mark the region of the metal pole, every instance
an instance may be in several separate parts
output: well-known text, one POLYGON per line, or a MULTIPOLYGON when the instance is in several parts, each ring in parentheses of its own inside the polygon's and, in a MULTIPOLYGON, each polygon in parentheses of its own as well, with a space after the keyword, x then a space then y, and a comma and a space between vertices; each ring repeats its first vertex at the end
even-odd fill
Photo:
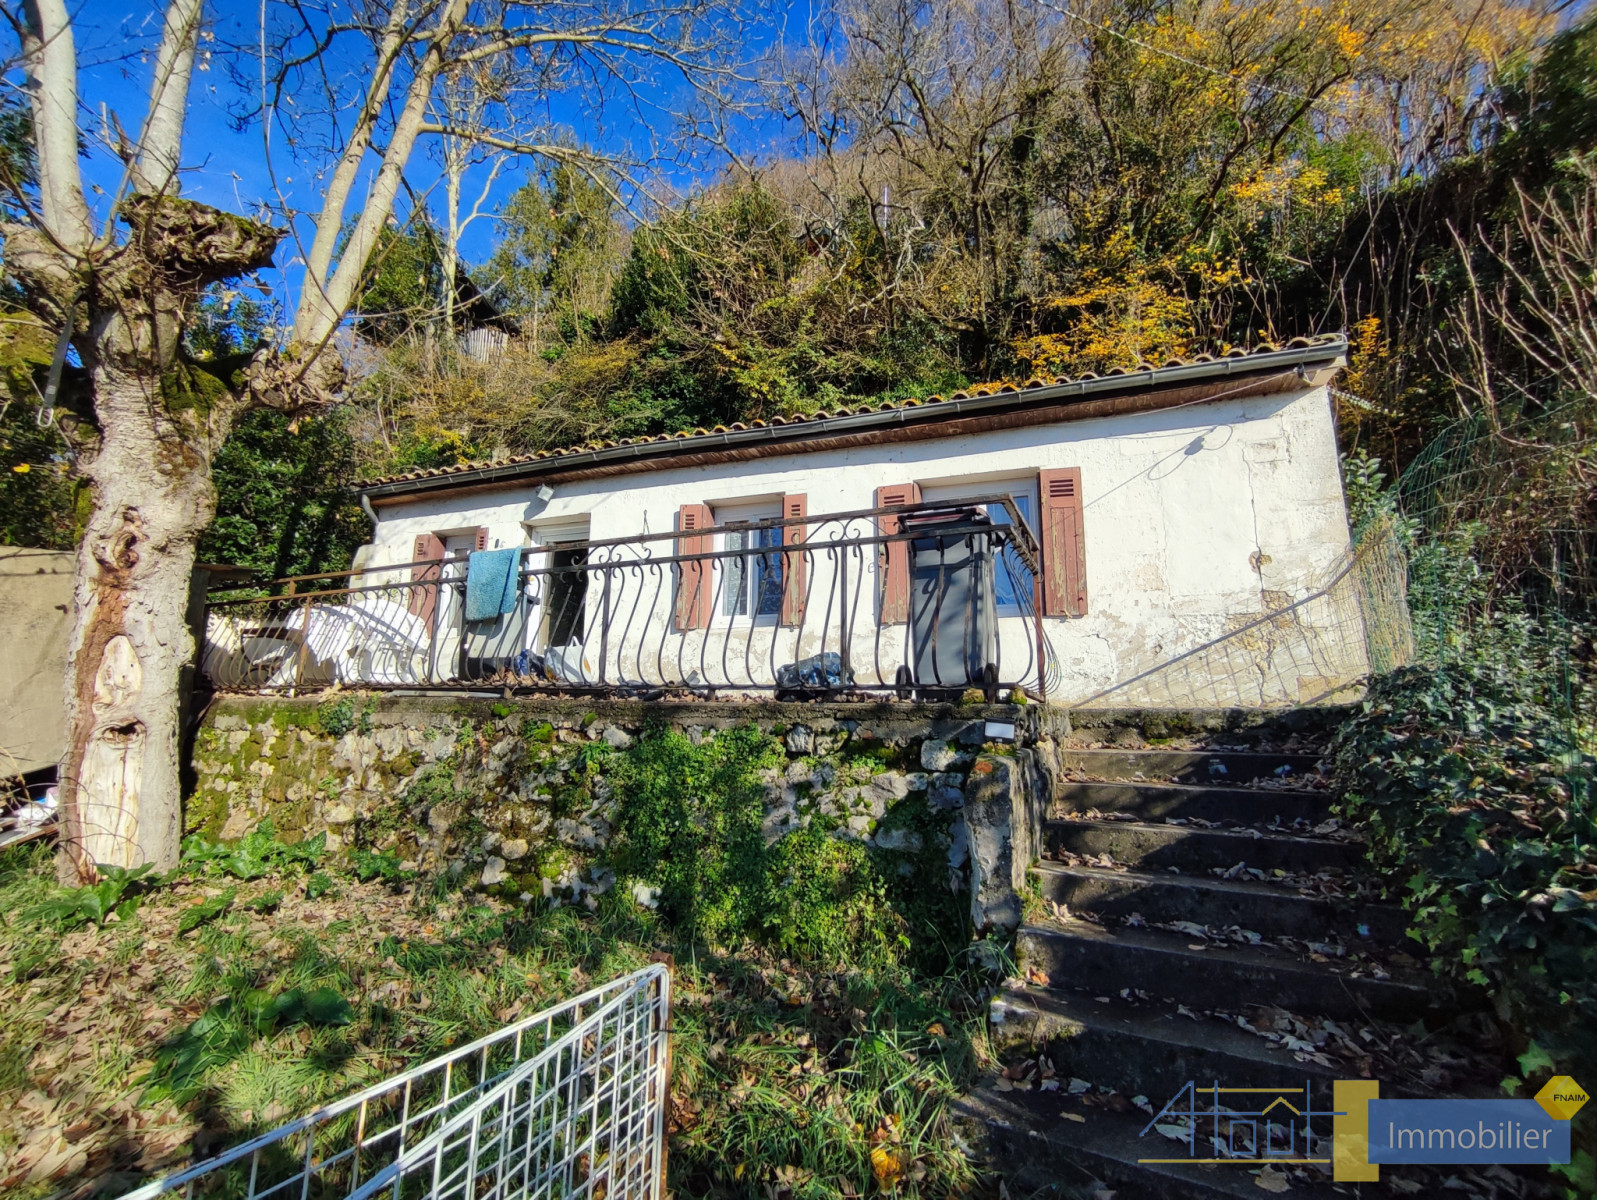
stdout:
POLYGON ((599 682, 602 687, 606 682, 607 663, 611 609, 611 588, 612 570, 607 567, 603 572, 603 580, 601 602, 601 623, 599 657, 599 682))
POLYGON ((301 644, 296 666, 295 685, 296 694, 303 686, 304 668, 309 645, 311 609, 311 598, 306 596, 302 606, 302 617, 301 644))
POLYGON ((1033 572, 1034 624, 1037 647, 1038 693, 1040 702, 1046 702, 1046 669, 1045 648, 1046 642, 1043 623, 1043 589, 1040 575, 1033 572))
MULTIPOLYGON (((849 547, 843 546, 839 556, 840 608, 839 612, 840 634, 840 687, 851 677, 851 662, 847 599, 848 582, 847 561, 849 547)), ((821 678, 824 685, 825 673, 824 652, 821 663, 821 678)))

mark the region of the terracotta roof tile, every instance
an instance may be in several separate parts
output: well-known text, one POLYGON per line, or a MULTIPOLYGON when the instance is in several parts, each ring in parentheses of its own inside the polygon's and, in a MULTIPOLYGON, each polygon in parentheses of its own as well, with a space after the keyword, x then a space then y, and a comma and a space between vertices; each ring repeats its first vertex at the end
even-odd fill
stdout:
MULTIPOLYGON (((796 425, 827 420, 833 417, 930 406, 963 399, 1021 392, 1072 383, 1160 370, 1158 365, 1142 360, 1135 368, 1113 367, 1103 373, 1085 372, 1078 376, 1049 379, 1037 376, 1018 386, 1012 382, 987 382, 944 396, 935 393, 924 398, 906 398, 877 405, 862 404, 855 408, 841 407, 834 413, 822 410, 807 415, 781 416, 715 426, 713 431, 701 428, 618 440, 592 441, 582 445, 511 456, 492 462, 468 462, 445 467, 423 468, 366 481, 361 486, 366 487, 460 474, 492 466, 513 465, 558 458, 602 448, 684 440, 747 429, 796 425)), ((1281 345, 1265 343, 1249 348, 1232 346, 1215 353, 1201 353, 1185 358, 1169 358, 1162 366, 1168 368, 1238 359, 1279 351, 1343 344, 1342 334, 1313 337, 1296 337, 1281 345)))

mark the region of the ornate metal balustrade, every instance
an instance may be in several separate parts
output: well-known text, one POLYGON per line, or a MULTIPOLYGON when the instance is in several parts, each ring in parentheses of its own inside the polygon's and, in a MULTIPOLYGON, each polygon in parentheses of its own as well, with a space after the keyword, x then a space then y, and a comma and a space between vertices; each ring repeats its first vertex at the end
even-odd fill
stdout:
POLYGON ((991 698, 1018 688, 1039 700, 1056 669, 1041 621, 1037 540, 1008 496, 990 496, 953 505, 923 504, 744 523, 524 549, 492 619, 469 620, 468 559, 437 559, 273 582, 248 593, 212 593, 207 618, 202 670, 218 690, 277 691, 326 688, 448 688, 639 694, 824 696, 871 694, 923 699, 978 688, 991 698))

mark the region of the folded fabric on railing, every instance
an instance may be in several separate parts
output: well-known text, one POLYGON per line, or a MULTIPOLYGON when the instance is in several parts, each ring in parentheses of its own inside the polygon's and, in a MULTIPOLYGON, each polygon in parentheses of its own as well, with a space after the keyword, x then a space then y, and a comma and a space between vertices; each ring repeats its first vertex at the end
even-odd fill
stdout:
POLYGON ((499 550, 477 551, 469 555, 466 580, 465 617, 467 621, 493 620, 514 609, 517 599, 520 551, 517 547, 499 550))

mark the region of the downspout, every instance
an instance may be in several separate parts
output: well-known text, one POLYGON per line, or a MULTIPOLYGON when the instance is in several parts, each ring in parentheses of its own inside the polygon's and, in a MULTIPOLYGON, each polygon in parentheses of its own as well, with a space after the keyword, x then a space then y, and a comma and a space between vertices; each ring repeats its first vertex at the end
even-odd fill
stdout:
POLYGON ((366 491, 360 491, 359 496, 360 504, 364 512, 372 522, 373 526, 372 535, 374 541, 377 528, 379 523, 379 519, 372 506, 366 491))

